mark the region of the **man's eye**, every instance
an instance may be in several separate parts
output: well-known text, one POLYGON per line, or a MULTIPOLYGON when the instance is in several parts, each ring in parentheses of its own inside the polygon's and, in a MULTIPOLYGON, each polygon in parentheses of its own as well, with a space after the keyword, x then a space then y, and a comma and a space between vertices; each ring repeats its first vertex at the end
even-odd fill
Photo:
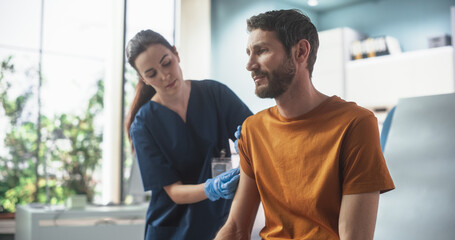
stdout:
POLYGON ((268 50, 264 49, 260 49, 255 53, 259 55, 266 52, 268 50))

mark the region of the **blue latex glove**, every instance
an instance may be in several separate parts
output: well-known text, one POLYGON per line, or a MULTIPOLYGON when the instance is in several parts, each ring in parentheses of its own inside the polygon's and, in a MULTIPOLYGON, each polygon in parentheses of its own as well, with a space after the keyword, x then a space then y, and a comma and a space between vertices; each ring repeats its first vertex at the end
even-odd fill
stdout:
POLYGON ((237 153, 239 153, 238 147, 237 145, 241 135, 241 126, 240 124, 237 128, 237 130, 234 134, 234 135, 236 138, 234 146, 237 153))
POLYGON ((214 178, 207 179, 204 185, 204 190, 206 195, 211 201, 215 201, 221 198, 227 199, 231 199, 234 197, 236 189, 238 185, 240 169, 239 168, 235 168, 221 174, 214 178))

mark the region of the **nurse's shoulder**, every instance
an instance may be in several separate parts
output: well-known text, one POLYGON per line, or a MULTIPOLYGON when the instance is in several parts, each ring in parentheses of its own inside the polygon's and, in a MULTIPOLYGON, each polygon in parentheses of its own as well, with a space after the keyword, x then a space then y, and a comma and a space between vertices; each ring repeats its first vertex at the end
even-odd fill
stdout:
POLYGON ((141 129, 148 123, 152 116, 153 108, 155 107, 152 101, 148 101, 147 103, 142 106, 140 108, 135 116, 134 120, 131 125, 130 132, 135 131, 133 130, 141 129))

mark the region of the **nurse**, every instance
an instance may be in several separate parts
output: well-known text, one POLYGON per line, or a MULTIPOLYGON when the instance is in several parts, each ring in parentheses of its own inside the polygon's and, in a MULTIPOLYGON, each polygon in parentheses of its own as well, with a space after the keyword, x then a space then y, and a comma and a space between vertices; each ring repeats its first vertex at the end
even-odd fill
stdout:
POLYGON ((136 34, 127 45, 126 52, 129 64, 137 71, 139 78, 136 89, 136 95, 130 108, 126 123, 126 127, 136 155, 141 173, 144 189, 153 191, 146 217, 145 240, 163 239, 170 240, 196 239, 201 240, 214 238, 216 233, 226 220, 238 182, 239 174, 238 168, 224 173, 214 178, 211 175, 211 158, 219 156, 223 148, 226 152, 226 156, 230 156, 229 139, 235 140, 234 134, 237 126, 242 124, 245 119, 253 113, 248 108, 227 86, 212 80, 184 80, 180 66, 180 60, 177 50, 159 34, 151 30, 144 30, 136 34))

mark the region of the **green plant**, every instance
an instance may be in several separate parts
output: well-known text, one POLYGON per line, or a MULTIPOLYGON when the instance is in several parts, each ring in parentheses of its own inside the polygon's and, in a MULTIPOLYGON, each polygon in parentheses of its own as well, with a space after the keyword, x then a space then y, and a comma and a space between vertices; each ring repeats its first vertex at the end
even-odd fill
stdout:
POLYGON ((32 201, 34 197, 33 195, 36 191, 35 183, 36 179, 35 169, 36 165, 36 160, 35 155, 37 138, 36 129, 36 124, 29 122, 20 122, 23 113, 25 105, 32 95, 30 88, 18 96, 11 96, 9 91, 12 87, 12 83, 7 80, 10 75, 15 73, 15 68, 12 62, 12 57, 9 57, 2 61, 0 71, 0 103, 2 107, 0 114, 2 118, 8 120, 4 123, 4 138, 3 147, 5 151, 0 152, 0 212, 14 212, 15 208, 15 204, 23 204, 32 201))
POLYGON ((98 166, 102 155, 101 145, 102 139, 102 134, 95 131, 94 125, 96 118, 102 112, 103 106, 103 97, 104 89, 103 80, 97 81, 97 92, 90 98, 87 109, 82 116, 73 116, 64 114, 57 117, 62 133, 71 141, 71 150, 67 152, 60 151, 60 158, 65 159, 63 167, 67 174, 64 182, 64 186, 78 194, 86 194, 89 201, 93 199, 95 183, 93 180, 93 173, 98 166))
POLYGON ((86 194, 89 201, 93 199, 96 182, 93 179, 93 173, 98 168, 102 153, 101 147, 102 133, 95 130, 95 122, 102 112, 104 88, 102 79, 97 81, 97 91, 89 100, 86 110, 81 116, 70 114, 61 114, 50 117, 41 114, 39 130, 36 122, 28 121, 24 118, 26 105, 32 98, 31 86, 15 97, 9 94, 13 84, 8 78, 16 72, 12 61, 12 56, 2 61, 0 72, 0 115, 2 119, 8 119, 7 126, 4 130, 4 137, 3 148, 7 150, 0 153, 0 212, 15 212, 15 204, 23 204, 35 202, 55 204, 62 203, 69 196, 75 194, 86 194), (38 130, 42 136, 38 142, 38 130))

